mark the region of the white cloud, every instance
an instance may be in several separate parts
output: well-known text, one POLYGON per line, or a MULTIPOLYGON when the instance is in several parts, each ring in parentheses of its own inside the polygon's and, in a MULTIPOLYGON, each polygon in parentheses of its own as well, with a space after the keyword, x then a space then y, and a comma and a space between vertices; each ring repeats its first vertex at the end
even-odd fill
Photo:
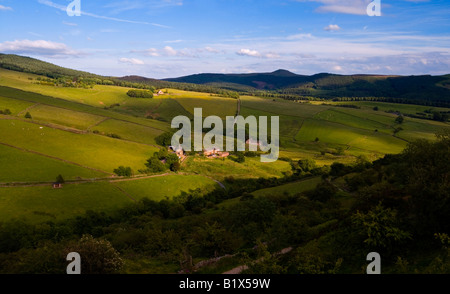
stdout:
POLYGON ((268 59, 275 58, 279 58, 280 56, 279 54, 275 53, 267 53, 263 55, 265 58, 270 58, 268 59))
POLYGON ((69 48, 66 44, 42 40, 37 40, 33 41, 29 40, 17 40, 13 41, 7 41, 0 44, 0 51, 4 52, 8 52, 22 54, 31 54, 36 55, 57 57, 66 56, 76 56, 81 55, 81 53, 69 48))
POLYGON ((151 48, 146 50, 143 52, 147 55, 155 57, 160 56, 160 54, 159 54, 157 49, 153 48, 151 48))
POLYGON ((211 47, 207 46, 206 48, 205 46, 205 50, 208 52, 213 53, 219 53, 220 51, 211 47))
MULTIPOLYGON (((83 11, 81 11, 81 15, 87 16, 95 18, 114 21, 119 22, 130 23, 137 24, 150 25, 163 28, 168 28, 170 27, 161 24, 139 21, 129 20, 99 15, 83 11)), ((38 0, 39 3, 50 7, 58 9, 58 10, 66 12, 67 6, 61 5, 48 0, 38 0)))
POLYGON ((340 66, 337 65, 333 67, 333 70, 337 71, 341 71, 344 69, 340 66))
POLYGON ((347 14, 360 15, 367 15, 367 7, 371 0, 296 0, 299 2, 318 2, 322 4, 322 6, 320 6, 315 10, 318 12, 327 13, 327 12, 347 14))
POLYGON ((67 22, 63 21, 62 23, 65 25, 70 26, 78 26, 78 24, 74 23, 67 22))
POLYGON ((287 37, 286 36, 286 40, 296 40, 312 38, 314 37, 309 33, 307 34, 301 34, 291 35, 287 37))
POLYGON ((164 41, 164 43, 180 43, 184 41, 182 40, 167 40, 169 41, 164 41))
POLYGON ((258 51, 254 50, 246 49, 241 49, 235 53, 238 55, 243 56, 260 57, 261 57, 261 55, 258 51))
POLYGON ((0 5, 0 11, 12 11, 14 10, 10 7, 5 7, 7 6, 0 5))
POLYGON ((166 55, 171 56, 177 56, 178 52, 176 50, 169 46, 165 46, 163 50, 166 55))
POLYGON ((335 25, 331 24, 327 26, 323 29, 326 31, 337 31, 341 29, 338 25, 335 25))
POLYGON ((144 61, 140 60, 141 59, 131 58, 120 58, 119 61, 123 63, 127 63, 135 65, 143 65, 145 64, 144 61))

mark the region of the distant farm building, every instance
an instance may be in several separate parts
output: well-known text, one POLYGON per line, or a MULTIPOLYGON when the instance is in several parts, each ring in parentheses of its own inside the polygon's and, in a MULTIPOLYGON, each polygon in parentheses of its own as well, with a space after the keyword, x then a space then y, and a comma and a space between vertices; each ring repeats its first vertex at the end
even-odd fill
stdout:
POLYGON ((177 155, 180 160, 185 160, 183 159, 187 156, 185 156, 185 152, 181 146, 180 145, 176 147, 174 146, 169 146, 169 150, 173 151, 177 155))
POLYGON ((203 152, 204 156, 209 157, 221 157, 225 158, 229 156, 230 155, 229 152, 223 152, 218 149, 214 148, 215 149, 205 150, 203 152))
POLYGON ((157 93, 157 95, 164 95, 164 92, 161 90, 160 89, 157 93))
POLYGON ((259 141, 252 139, 248 139, 246 142, 246 144, 250 146, 251 145, 256 146, 254 145, 259 146, 261 145, 259 141))
POLYGON ((62 184, 60 183, 53 183, 52 185, 53 189, 61 189, 62 188, 62 184))

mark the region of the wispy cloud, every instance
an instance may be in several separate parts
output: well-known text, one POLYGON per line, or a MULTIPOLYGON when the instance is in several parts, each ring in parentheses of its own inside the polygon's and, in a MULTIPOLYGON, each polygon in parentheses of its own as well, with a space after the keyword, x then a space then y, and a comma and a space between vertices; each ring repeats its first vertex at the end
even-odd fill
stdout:
POLYGON ((167 7, 178 6, 183 6, 183 0, 126 0, 122 0, 106 4, 104 7, 110 9, 109 13, 114 14, 119 14, 123 12, 134 10, 151 9, 155 9, 167 7))
POLYGON ((241 49, 235 53, 238 55, 243 56, 260 57, 261 57, 261 55, 257 50, 245 49, 241 49))
POLYGON ((359 15, 367 15, 367 7, 371 0, 297 0, 297 2, 317 2, 323 4, 317 8, 315 12, 329 13, 327 12, 336 13, 348 14, 359 15))
MULTIPOLYGON (((171 27, 165 25, 140 21, 129 20, 112 17, 105 16, 89 13, 90 12, 81 11, 81 15, 87 16, 95 18, 113 21, 126 23, 139 24, 146 25, 150 25, 163 28, 169 28, 171 27)), ((39 3, 62 11, 66 11, 67 7, 63 5, 58 4, 48 0, 38 0, 39 3)))
POLYGON ((78 24, 74 23, 67 22, 63 21, 62 23, 65 25, 70 26, 78 26, 78 24))
POLYGON ((141 59, 131 58, 121 58, 118 60, 122 63, 127 63, 135 65, 143 65, 145 64, 144 61, 140 60, 141 59))
POLYGON ((14 41, 7 41, 0 44, 0 51, 21 54, 28 54, 44 56, 57 57, 80 56, 81 52, 69 48, 66 44, 43 40, 16 40, 14 41))
POLYGON ((7 6, 0 5, 0 11, 12 11, 14 10, 10 7, 5 7, 7 6))
POLYGON ((244 56, 256 57, 263 58, 276 58, 280 57, 280 55, 276 53, 272 52, 264 53, 260 53, 260 52, 256 50, 245 49, 241 49, 236 52, 237 55, 244 56))
POLYGON ((341 29, 338 25, 335 25, 331 24, 327 26, 323 29, 326 31, 337 31, 341 29))

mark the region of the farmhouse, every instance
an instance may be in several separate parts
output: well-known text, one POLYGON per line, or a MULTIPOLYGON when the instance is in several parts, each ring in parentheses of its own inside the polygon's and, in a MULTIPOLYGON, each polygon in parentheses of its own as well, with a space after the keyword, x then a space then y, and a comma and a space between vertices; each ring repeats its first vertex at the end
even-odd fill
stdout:
POLYGON ((185 151, 183 149, 181 145, 176 146, 178 147, 173 146, 169 146, 169 150, 173 151, 174 152, 175 152, 179 159, 184 159, 185 155, 185 151))
POLYGON ((204 150, 203 153, 206 157, 221 157, 225 158, 229 156, 229 152, 223 152, 218 149, 214 148, 215 149, 208 150, 204 150))
POLYGON ((60 183, 53 183, 52 185, 53 189, 61 189, 62 188, 62 184, 60 183))
POLYGON ((248 145, 253 145, 260 146, 260 142, 255 140, 251 138, 247 140, 246 143, 248 145))

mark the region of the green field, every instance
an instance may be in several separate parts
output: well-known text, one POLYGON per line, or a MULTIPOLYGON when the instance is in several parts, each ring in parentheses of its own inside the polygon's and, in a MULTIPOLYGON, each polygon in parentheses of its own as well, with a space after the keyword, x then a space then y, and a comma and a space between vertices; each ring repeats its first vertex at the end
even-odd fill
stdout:
POLYGON ((41 130, 38 125, 18 120, 0 120, 0 132, 4 135, 0 138, 0 142, 5 143, 21 148, 38 152, 80 164, 92 168, 98 169, 105 172, 112 173, 114 169, 121 165, 130 166, 136 171, 144 168, 145 160, 151 156, 158 149, 154 147, 92 134, 77 134, 60 130, 44 127, 41 130))
POLYGON ((60 174, 67 180, 72 180, 80 178, 95 178, 108 176, 107 174, 99 172, 61 161, 36 154, 19 150, 11 147, 5 146, 0 144, 0 165, 3 171, 0 175, 0 183, 23 182, 44 182, 55 181, 56 177, 60 174))
POLYGON ((145 144, 156 144, 155 137, 163 133, 161 130, 137 124, 128 122, 120 121, 112 119, 107 120, 102 122, 94 127, 91 128, 92 131, 96 130, 103 134, 117 134, 123 139, 145 144))
POLYGON ((276 195, 293 195, 314 189, 322 180, 320 177, 315 177, 309 179, 303 180, 296 182, 285 184, 280 186, 274 187, 258 190, 252 193, 255 197, 264 197, 276 195))
POLYGON ((361 129, 326 121, 314 119, 307 119, 304 123, 301 130, 297 135, 295 140, 306 142, 311 142, 315 140, 315 138, 319 138, 320 142, 324 142, 334 144, 345 145, 349 147, 354 147, 374 152, 385 153, 396 153, 401 152, 406 145, 406 142, 389 135, 384 134, 377 132, 361 129))
POLYGON ((209 97, 205 98, 177 98, 176 101, 186 109, 193 117, 194 112, 194 108, 202 108, 202 113, 203 117, 210 116, 220 116, 223 120, 227 116, 233 116, 236 114, 237 106, 237 100, 229 98, 209 97))
POLYGON ((122 103, 120 107, 116 107, 115 111, 128 115, 137 116, 147 118, 151 118, 165 121, 170 123, 172 119, 176 116, 180 115, 184 115, 190 117, 190 114, 176 101, 172 99, 158 98, 149 99, 147 98, 134 98, 126 101, 127 102, 122 103))
POLYGON ((107 182, 100 182, 96 183, 74 184, 66 185, 61 189, 53 189, 51 185, 32 187, 24 187, 0 188, 0 221, 4 221, 12 219, 23 219, 30 222, 55 221, 73 217, 84 213, 88 210, 101 211, 110 211, 121 207, 128 203, 132 203, 132 200, 114 186, 107 182))
POLYGON ((394 123, 394 118, 389 121, 387 119, 384 124, 373 118, 363 117, 358 116, 353 113, 348 113, 335 109, 331 109, 320 113, 313 118, 321 119, 339 124, 371 131, 377 130, 384 133, 388 134, 392 134, 392 129, 391 127, 394 123))
POLYGON ((124 181, 119 181, 112 183, 120 188, 137 200, 147 197, 147 198, 157 201, 167 198, 165 197, 171 198, 179 195, 182 191, 187 192, 200 188, 203 194, 205 194, 215 189, 221 187, 211 179, 203 176, 195 175, 167 175, 169 176, 154 177, 140 180, 124 181))
POLYGON ((221 160, 223 159, 211 159, 196 157, 195 158, 191 156, 183 164, 183 171, 201 174, 213 177, 218 180, 222 180, 227 177, 232 176, 236 178, 254 178, 263 177, 267 178, 272 177, 279 177, 283 176, 283 172, 289 171, 291 168, 289 163, 284 161, 278 161, 271 163, 261 163, 259 156, 255 158, 246 158, 245 163, 237 163, 229 159, 221 160))
POLYGON ((96 124, 105 119, 104 117, 94 115, 86 113, 74 111, 56 107, 44 105, 36 105, 27 111, 31 114, 34 121, 57 124, 81 130, 86 130, 91 126, 96 124))
POLYGON ((35 103, 24 101, 9 98, 0 96, 0 110, 5 111, 3 110, 8 109, 11 111, 11 115, 15 115, 24 110, 34 105, 35 103))
POLYGON ((432 109, 438 111, 450 111, 450 108, 445 108, 428 106, 408 104, 403 104, 383 102, 359 101, 351 101, 347 102, 336 102, 336 104, 349 104, 358 106, 363 108, 371 109, 378 106, 380 112, 391 111, 398 111, 405 114, 415 114, 418 112, 423 112, 426 110, 432 109))
POLYGON ((66 100, 99 107, 109 106, 116 103, 120 103, 126 100, 131 99, 126 94, 129 89, 127 88, 97 85, 92 89, 47 86, 36 84, 36 78, 39 76, 7 70, 0 68, 0 85, 17 88, 26 91, 37 93, 48 96, 58 97, 66 100), (29 80, 30 77, 34 80, 29 80))
POLYGON ((305 118, 311 117, 320 112, 326 110, 330 108, 330 106, 315 105, 303 103, 298 103, 277 99, 276 98, 274 102, 273 99, 268 99, 245 96, 241 97, 242 102, 242 106, 252 109, 266 111, 272 113, 272 115, 277 114, 281 115, 294 116, 305 118))
POLYGON ((40 222, 50 220, 54 221, 77 216, 84 213, 88 210, 109 212, 119 208, 127 204, 145 197, 156 201, 180 195, 181 191, 193 190, 199 188, 205 193, 219 187, 217 183, 210 179, 202 176, 188 175, 171 175, 137 180, 114 182, 99 182, 75 184, 65 184, 62 189, 54 189, 49 185, 29 187, 0 187, 0 222, 13 219, 21 219, 32 222, 40 222))

